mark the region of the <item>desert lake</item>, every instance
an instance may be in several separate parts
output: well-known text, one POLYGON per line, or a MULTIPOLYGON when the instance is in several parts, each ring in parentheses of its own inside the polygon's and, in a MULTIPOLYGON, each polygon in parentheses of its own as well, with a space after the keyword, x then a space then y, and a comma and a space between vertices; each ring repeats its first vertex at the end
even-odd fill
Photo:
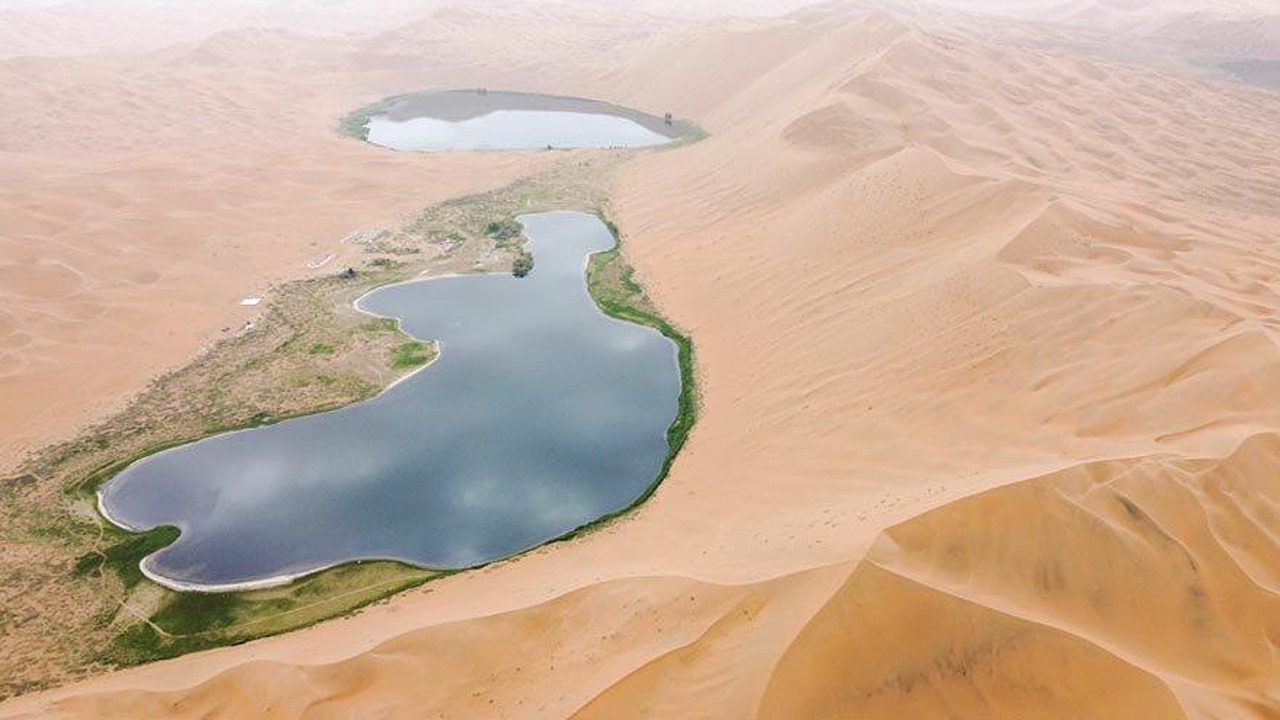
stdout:
POLYGON ((682 387, 676 344, 655 330, 605 316, 588 292, 584 271, 589 254, 612 248, 615 240, 598 217, 573 211, 521 216, 536 265, 525 279, 505 274, 463 275, 420 280, 375 290, 357 303, 367 313, 397 318, 411 336, 438 341, 439 357, 426 367, 371 400, 338 410, 217 436, 152 455, 129 466, 101 490, 100 507, 114 522, 137 531, 167 525, 179 527, 180 539, 145 559, 143 567, 155 580, 174 587, 209 590, 277 582, 329 566, 362 559, 390 559, 438 569, 464 568, 506 557, 542 543, 632 504, 654 484, 668 456, 667 430, 675 418, 682 387))
POLYGON ((636 148, 663 145, 678 139, 685 130, 682 125, 627 108, 587 99, 499 91, 454 90, 416 94, 392 99, 362 119, 361 133, 369 143, 396 150, 425 152, 554 148, 636 148))

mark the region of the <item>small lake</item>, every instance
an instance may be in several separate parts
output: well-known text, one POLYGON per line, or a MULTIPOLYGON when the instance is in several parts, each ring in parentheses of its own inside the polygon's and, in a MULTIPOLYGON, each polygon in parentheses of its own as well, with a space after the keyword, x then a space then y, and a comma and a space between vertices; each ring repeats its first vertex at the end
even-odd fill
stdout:
POLYGON ((499 110, 479 117, 455 122, 430 118, 415 118, 398 122, 385 117, 372 117, 368 124, 368 142, 396 150, 433 152, 438 151, 565 148, 651 147, 668 143, 671 139, 648 129, 629 119, 617 116, 577 112, 499 110))
POLYGON ((182 530, 179 540, 145 559, 143 569, 167 585, 204 589, 274 581, 357 559, 390 559, 438 569, 469 567, 516 554, 631 504, 654 482, 668 454, 666 431, 676 416, 681 384, 676 345, 657 331, 604 316, 587 291, 584 270, 589 254, 611 248, 614 239, 596 216, 559 211, 522 217, 536 267, 525 279, 503 274, 456 276, 417 281, 376 290, 358 302, 362 310, 399 319, 410 335, 439 341, 440 355, 434 363, 370 400, 343 409, 205 439, 135 462, 102 488, 101 505, 113 521, 137 530, 172 524, 182 530))
POLYGON ((390 99, 379 105, 380 109, 363 120, 363 135, 368 142, 395 150, 424 152, 553 148, 635 148, 656 146, 672 142, 685 131, 683 125, 627 108, 589 99, 511 92, 471 90, 450 90, 418 93, 390 99))

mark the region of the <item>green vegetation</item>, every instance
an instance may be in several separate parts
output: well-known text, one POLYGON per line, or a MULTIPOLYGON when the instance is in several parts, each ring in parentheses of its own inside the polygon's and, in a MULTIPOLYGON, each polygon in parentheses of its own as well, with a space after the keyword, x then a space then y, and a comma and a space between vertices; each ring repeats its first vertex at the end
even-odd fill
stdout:
POLYGON ((172 657, 194 651, 232 644, 302 628, 323 620, 354 611, 361 607, 422 584, 439 573, 393 562, 379 561, 352 563, 313 574, 282 587, 226 593, 176 593, 165 591, 163 605, 144 623, 135 623, 115 638, 103 654, 103 659, 115 665, 126 666, 172 657))
POLYGON ((371 333, 376 333, 397 332, 399 328, 396 318, 378 317, 365 323, 361 326, 361 330, 371 333))
POLYGON ((682 385, 676 416, 667 431, 668 454, 660 471, 648 488, 629 506, 577 529, 560 539, 567 540, 626 514, 648 500, 666 477, 675 458, 683 447, 697 419, 698 399, 692 341, 663 318, 634 277, 634 270, 624 257, 622 239, 617 227, 601 209, 596 213, 614 237, 615 245, 611 250, 594 254, 588 263, 587 278, 589 292, 603 312, 612 317, 654 328, 676 344, 682 385))
POLYGON ((417 367, 427 364, 434 356, 434 351, 430 345, 416 341, 410 341, 401 344, 392 349, 390 365, 394 370, 403 370, 417 367))
POLYGON ((367 122, 372 118, 385 113, 398 101, 408 96, 403 94, 389 97, 365 106, 354 111, 343 117, 339 122, 338 132, 367 142, 368 136, 367 122))
POLYGON ((513 262, 512 272, 515 277, 525 277, 531 272, 534 266, 534 257, 527 249, 521 248, 513 262))
POLYGON ((499 247, 511 240, 520 237, 523 232, 523 227, 517 220, 508 218, 500 221, 489 222, 485 227, 484 232, 486 236, 498 241, 499 247))
POLYGON ((111 527, 106 530, 107 534, 114 536, 118 542, 99 551, 92 551, 80 557, 75 563, 74 574, 81 576, 113 571, 120 577, 126 588, 132 588, 145 579, 139 564, 144 557, 176 541, 180 533, 176 527, 164 526, 140 534, 130 533, 111 527))

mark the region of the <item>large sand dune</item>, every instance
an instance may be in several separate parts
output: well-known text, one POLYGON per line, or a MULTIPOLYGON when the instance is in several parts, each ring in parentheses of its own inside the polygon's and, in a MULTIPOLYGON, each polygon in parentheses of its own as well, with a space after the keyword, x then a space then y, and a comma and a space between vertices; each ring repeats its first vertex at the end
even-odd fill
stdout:
MULTIPOLYGON (((559 81, 570 91, 697 117, 712 137, 676 151, 647 154, 625 167, 614 189, 615 210, 643 284, 697 343, 703 416, 664 486, 642 510, 597 532, 496 566, 440 580, 362 613, 286 636, 108 675, 0 705, 0 717, 441 717, 1280 718, 1280 473, 1280 350, 1277 346, 1280 269, 1280 94, 1039 48, 1037 29, 1016 22, 835 6, 774 19, 716 20, 696 27, 665 18, 620 45, 590 71, 531 60, 533 89, 559 81)), ((300 95, 265 102, 253 77, 233 94, 210 74, 202 86, 153 90, 175 101, 175 137, 185 108, 224 106, 189 94, 226 93, 225 122, 246 131, 194 139, 181 172, 178 147, 152 157, 155 173, 91 183, 70 197, 74 137, 61 135, 47 152, 14 153, 32 179, 3 202, 29 208, 13 245, 52 235, 59 240, 4 277, 8 332, 48 346, 56 364, 20 348, 7 354, 4 429, 15 428, 38 400, 56 406, 48 425, 27 430, 29 443, 69 429, 84 398, 105 398, 195 348, 224 316, 206 305, 289 273, 309 237, 373 223, 413 202, 526 171, 530 156, 417 160, 370 152, 335 139, 317 147, 319 124, 287 133, 233 124, 267 112, 287 123, 300 95), (111 256, 136 222, 167 216, 177 243, 139 249, 172 305, 153 309, 95 278, 144 261, 111 256), (47 397, 51 382, 81 372, 64 348, 92 346, 136 360, 65 400, 47 397), (278 192, 235 203, 244 170, 237 155, 279 139, 279 161, 260 171, 278 192), (189 319, 191 330, 140 354, 119 332, 148 336, 148 313, 189 319), (84 316, 82 336, 59 336, 57 323, 84 316), (240 261, 231 269, 210 260, 213 247, 240 261)), ((319 102, 328 110, 358 91, 348 76, 319 102)), ((518 70, 470 68, 460 78, 516 78, 518 70)), ((596 52, 588 43, 564 41, 565 58, 596 52)), ((305 41, 297 52, 325 53, 325 43, 305 41)), ((101 142, 134 143, 125 132, 101 142)))

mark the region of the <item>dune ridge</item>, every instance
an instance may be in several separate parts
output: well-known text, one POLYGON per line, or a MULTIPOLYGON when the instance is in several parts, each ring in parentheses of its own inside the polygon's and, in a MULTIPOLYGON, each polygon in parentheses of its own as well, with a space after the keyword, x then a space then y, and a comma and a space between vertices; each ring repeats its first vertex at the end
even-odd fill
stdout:
MULTIPOLYGON (((1279 639, 1280 515, 1280 356, 1276 327, 1280 175, 1275 154, 1280 94, 1027 45, 1024 25, 994 19, 835 7, 806 10, 779 20, 721 20, 629 41, 605 70, 564 78, 570 89, 640 107, 682 107, 712 133, 703 143, 645 156, 625 165, 613 190, 614 210, 641 280, 659 305, 696 340, 703 406, 700 421, 664 486, 642 510, 585 537, 427 586, 356 615, 293 634, 113 674, 0 704, 0 717, 854 717, 1269 718, 1280 713, 1279 639)), ((45 288, 74 287, 52 267, 45 288)))

